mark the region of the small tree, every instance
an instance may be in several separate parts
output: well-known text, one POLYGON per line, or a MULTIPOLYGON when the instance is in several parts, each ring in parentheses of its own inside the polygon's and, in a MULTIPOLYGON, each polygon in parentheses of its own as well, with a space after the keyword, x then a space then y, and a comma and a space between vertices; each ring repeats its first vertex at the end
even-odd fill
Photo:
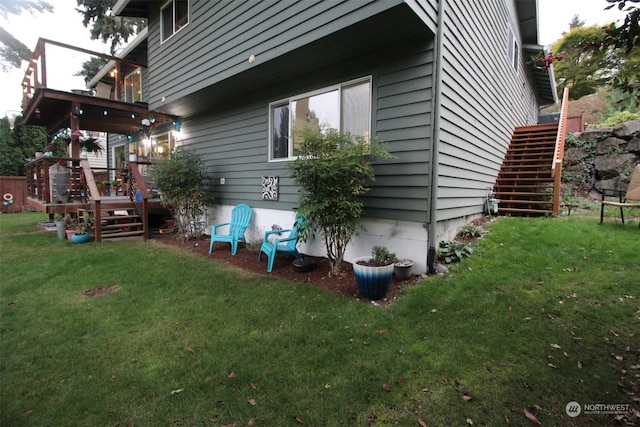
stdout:
POLYGON ((362 137, 315 125, 311 125, 302 129, 295 141, 300 143, 301 156, 291 163, 290 168, 291 176, 300 188, 301 194, 299 212, 306 217, 306 226, 303 232, 303 241, 314 237, 318 231, 324 241, 331 268, 330 275, 340 275, 345 249, 352 237, 363 230, 360 221, 363 205, 360 197, 369 190, 368 184, 375 179, 373 166, 370 161, 374 158, 388 158, 392 156, 377 142, 368 142, 362 137))
POLYGON ((205 191, 205 181, 207 175, 201 155, 185 149, 178 149, 173 154, 171 159, 163 160, 153 166, 151 175, 155 183, 162 193, 163 205, 169 209, 177 219, 181 235, 188 239, 202 237, 204 227, 201 218, 205 215, 207 206, 211 204, 212 200, 205 191))

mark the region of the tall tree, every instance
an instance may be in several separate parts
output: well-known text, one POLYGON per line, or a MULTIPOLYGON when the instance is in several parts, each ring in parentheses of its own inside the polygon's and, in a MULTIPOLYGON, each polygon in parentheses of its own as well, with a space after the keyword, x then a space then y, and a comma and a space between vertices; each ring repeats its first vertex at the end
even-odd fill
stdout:
POLYGON ((584 26, 573 28, 551 46, 553 52, 561 55, 563 59, 554 64, 554 71, 556 79, 561 82, 558 88, 560 97, 564 87, 570 88, 570 95, 572 99, 578 99, 583 96, 595 93, 599 87, 603 86, 616 72, 615 56, 611 50, 603 50, 598 52, 584 48, 581 44, 583 40, 596 37, 602 33, 602 29, 597 26, 584 26))
POLYGON ((577 14, 573 16, 571 21, 569 23, 569 29, 571 30, 577 28, 583 27, 585 25, 585 21, 580 19, 578 14, 577 16, 577 14))
POLYGON ((76 10, 83 15, 83 25, 90 28, 91 38, 94 40, 101 40, 105 43, 110 43, 110 50, 111 54, 115 54, 118 47, 128 42, 129 38, 138 34, 142 29, 146 27, 146 19, 113 16, 112 8, 116 1, 114 0, 77 0, 78 7, 76 10))
MULTIPOLYGON (((6 72, 13 68, 20 68, 22 61, 30 61, 33 52, 30 49, 2 27, 0 27, 0 67, 2 71, 6 72)), ((44 0, 0 0, 0 14, 5 20, 10 15, 19 15, 23 12, 27 12, 34 14, 37 12, 53 12, 53 6, 44 0)))
POLYGON ((47 136, 44 128, 37 126, 24 126, 22 122, 22 115, 15 118, 12 128, 8 117, 0 118, 0 175, 5 176, 20 176, 25 174, 25 159, 29 158, 33 158, 36 151, 42 151, 46 145, 47 136))

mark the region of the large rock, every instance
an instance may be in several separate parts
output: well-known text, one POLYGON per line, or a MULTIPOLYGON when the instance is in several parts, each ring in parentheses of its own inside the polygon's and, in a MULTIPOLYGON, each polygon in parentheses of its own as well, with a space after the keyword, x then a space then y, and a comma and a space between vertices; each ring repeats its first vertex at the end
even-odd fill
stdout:
POLYGON ((582 147, 571 147, 565 149, 564 159, 567 163, 572 165, 577 164, 587 158, 588 154, 586 148, 582 147))
POLYGON ((612 132, 612 128, 605 128, 601 129, 592 130, 574 134, 577 138, 583 140, 583 141, 598 140, 611 136, 612 132))
POLYGON ((614 178, 599 181, 596 185, 596 189, 602 192, 603 189, 613 191, 617 191, 626 192, 630 181, 630 177, 623 177, 619 176, 614 178))
POLYGON ((632 121, 628 121, 617 126, 613 129, 613 135, 620 137, 629 137, 640 131, 640 120, 636 120, 632 121))
POLYGON ((614 178, 627 171, 633 168, 638 160, 638 157, 633 154, 630 153, 626 154, 610 154, 596 157, 594 163, 599 179, 604 180, 614 178))
POLYGON ((628 143, 626 147, 629 152, 637 154, 640 154, 640 138, 636 137, 633 137, 628 143))
POLYGON ((627 142, 626 140, 619 138, 613 137, 609 137, 602 140, 597 143, 596 148, 596 154, 599 155, 607 154, 616 152, 620 152, 622 148, 627 142))

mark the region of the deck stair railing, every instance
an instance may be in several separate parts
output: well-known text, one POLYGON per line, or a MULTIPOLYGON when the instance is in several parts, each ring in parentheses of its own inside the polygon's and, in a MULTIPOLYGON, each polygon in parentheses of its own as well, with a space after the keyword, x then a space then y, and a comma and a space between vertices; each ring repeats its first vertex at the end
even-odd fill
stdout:
POLYGON ((559 211, 561 189, 562 163, 563 159, 568 99, 568 91, 565 90, 560 123, 542 124, 516 128, 494 187, 495 197, 500 200, 498 213, 502 214, 526 216, 557 215, 559 211))

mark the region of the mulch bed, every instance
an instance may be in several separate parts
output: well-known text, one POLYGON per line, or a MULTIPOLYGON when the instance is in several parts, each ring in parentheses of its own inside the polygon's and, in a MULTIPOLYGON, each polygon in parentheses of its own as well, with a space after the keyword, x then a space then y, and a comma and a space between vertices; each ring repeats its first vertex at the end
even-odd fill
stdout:
MULTIPOLYGON (((259 262, 257 252, 246 247, 240 242, 236 256, 232 256, 229 244, 218 242, 214 244, 213 252, 209 255, 209 238, 204 238, 197 240, 183 240, 175 235, 159 235, 154 238, 162 244, 178 246, 206 257, 218 259, 224 262, 260 275, 275 277, 301 283, 305 283, 329 290, 345 297, 357 299, 367 303, 372 301, 359 296, 356 280, 350 263, 344 263, 342 276, 336 277, 329 277, 330 269, 328 259, 321 257, 304 257, 313 259, 315 267, 312 271, 301 273, 293 270, 292 262, 295 258, 277 254, 272 273, 267 273, 267 257, 263 254, 259 262)), ((387 293, 383 299, 375 301, 375 304, 383 306, 390 304, 401 294, 404 287, 417 284, 422 278, 421 276, 412 276, 409 280, 399 281, 394 276, 387 293)))

